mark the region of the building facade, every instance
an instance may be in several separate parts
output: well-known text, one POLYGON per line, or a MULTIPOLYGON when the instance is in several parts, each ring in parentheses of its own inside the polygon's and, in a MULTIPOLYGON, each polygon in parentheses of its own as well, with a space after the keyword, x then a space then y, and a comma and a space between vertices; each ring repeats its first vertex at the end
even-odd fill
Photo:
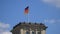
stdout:
POLYGON ((13 27, 12 31, 11 29, 12 34, 46 34, 46 28, 47 28, 44 24, 40 23, 41 24, 37 23, 33 23, 29 22, 29 23, 24 22, 20 22, 20 23, 13 27))

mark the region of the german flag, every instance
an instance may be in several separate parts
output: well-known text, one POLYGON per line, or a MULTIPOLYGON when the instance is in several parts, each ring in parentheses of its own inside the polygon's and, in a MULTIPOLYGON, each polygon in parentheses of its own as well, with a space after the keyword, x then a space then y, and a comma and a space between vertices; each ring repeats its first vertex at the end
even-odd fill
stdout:
POLYGON ((27 14, 28 14, 29 10, 29 9, 28 5, 25 9, 24 13, 27 14))

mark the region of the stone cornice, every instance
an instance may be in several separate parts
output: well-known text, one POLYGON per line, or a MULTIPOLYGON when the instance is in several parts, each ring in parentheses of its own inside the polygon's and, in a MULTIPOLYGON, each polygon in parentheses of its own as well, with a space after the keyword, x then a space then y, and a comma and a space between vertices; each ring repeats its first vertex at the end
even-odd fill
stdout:
POLYGON ((36 29, 40 29, 38 28, 45 30, 46 30, 47 26, 46 26, 42 23, 38 23, 34 22, 36 23, 28 22, 30 23, 24 22, 20 22, 19 24, 15 25, 11 31, 18 27, 19 26, 21 28, 28 27, 26 28, 36 29))

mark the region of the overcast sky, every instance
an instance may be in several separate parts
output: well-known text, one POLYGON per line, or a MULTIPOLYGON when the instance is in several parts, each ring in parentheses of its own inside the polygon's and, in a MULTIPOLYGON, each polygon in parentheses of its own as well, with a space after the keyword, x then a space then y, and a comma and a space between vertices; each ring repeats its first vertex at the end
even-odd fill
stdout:
POLYGON ((46 34, 60 34, 60 0, 0 0, 0 34, 11 34, 13 33, 9 32, 13 27, 14 26, 20 22, 25 22, 23 21, 27 22, 27 15, 24 14, 24 10, 28 5, 29 7, 29 14, 28 12, 29 16, 28 14, 29 22, 35 23, 33 22, 41 23, 41 22, 45 24, 47 27, 48 25, 47 31, 46 29, 46 34))

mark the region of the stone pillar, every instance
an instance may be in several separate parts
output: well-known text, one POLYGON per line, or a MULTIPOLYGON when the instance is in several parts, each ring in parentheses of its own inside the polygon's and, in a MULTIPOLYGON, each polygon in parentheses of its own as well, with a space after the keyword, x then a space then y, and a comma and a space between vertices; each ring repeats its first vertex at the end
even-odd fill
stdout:
POLYGON ((42 34, 46 34, 46 30, 42 30, 41 33, 42 34))
POLYGON ((36 31, 36 34, 38 34, 38 31, 36 31))
POLYGON ((23 29, 20 29, 20 33, 23 34, 24 34, 24 33, 23 29))
POLYGON ((37 28, 35 31, 35 34, 38 34, 37 28))
POLYGON ((30 31, 30 34, 32 34, 32 31, 30 31))
POLYGON ((30 34, 32 34, 32 31, 30 27, 30 34))
POLYGON ((25 31, 24 29, 23 34, 26 34, 26 30, 25 31))

